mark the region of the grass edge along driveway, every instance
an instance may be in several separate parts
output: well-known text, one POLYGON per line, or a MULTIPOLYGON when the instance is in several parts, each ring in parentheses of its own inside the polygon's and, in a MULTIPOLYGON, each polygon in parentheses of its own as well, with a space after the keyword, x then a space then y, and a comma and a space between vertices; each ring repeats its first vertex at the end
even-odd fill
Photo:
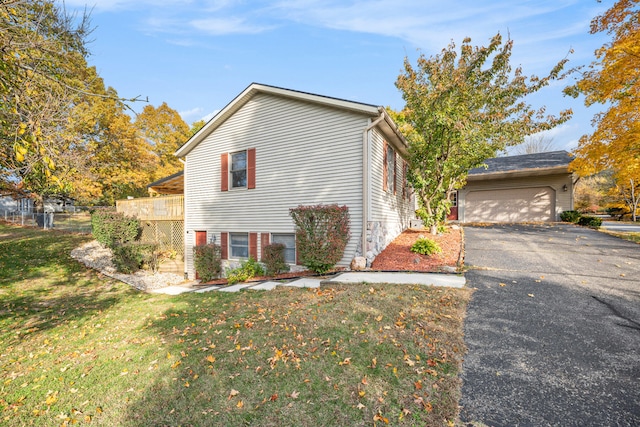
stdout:
POLYGON ((107 426, 188 425, 456 425, 461 384, 458 376, 465 348, 462 333, 462 321, 470 293, 468 289, 446 289, 395 285, 373 286, 365 284, 316 289, 279 288, 269 292, 214 293, 173 296, 145 294, 85 268, 68 255, 73 248, 88 239, 83 236, 0 225, 0 423, 4 425, 103 425, 107 426))

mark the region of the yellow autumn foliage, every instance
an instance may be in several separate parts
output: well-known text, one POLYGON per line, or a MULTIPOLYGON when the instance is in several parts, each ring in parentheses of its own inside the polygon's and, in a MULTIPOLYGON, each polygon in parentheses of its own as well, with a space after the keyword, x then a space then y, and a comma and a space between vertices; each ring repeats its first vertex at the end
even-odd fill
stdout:
POLYGON ((586 106, 601 104, 607 107, 606 111, 596 114, 592 122, 595 128, 592 134, 582 136, 575 152, 576 157, 571 166, 573 170, 582 176, 589 176, 604 170, 612 170, 616 181, 625 188, 629 188, 630 194, 623 194, 623 198, 634 198, 633 190, 640 182, 640 9, 640 0, 618 0, 609 10, 594 19, 591 24, 591 34, 606 32, 612 36, 612 40, 604 45, 595 52, 596 59, 575 86, 567 88, 564 92, 576 96, 583 93, 586 106))

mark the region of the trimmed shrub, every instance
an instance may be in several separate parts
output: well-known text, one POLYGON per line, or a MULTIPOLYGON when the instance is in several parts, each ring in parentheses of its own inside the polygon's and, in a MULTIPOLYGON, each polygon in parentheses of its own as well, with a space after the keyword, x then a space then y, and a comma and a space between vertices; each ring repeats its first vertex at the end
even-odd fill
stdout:
POLYGON ((289 266, 286 262, 284 253, 285 249, 285 245, 280 243, 273 243, 266 246, 262 249, 262 263, 265 265, 266 275, 270 276, 289 271, 289 266))
POLYGON ((250 256, 249 259, 242 262, 240 267, 227 271, 227 279, 229 284, 233 284, 245 281, 256 276, 263 276, 265 273, 263 268, 261 264, 250 256))
POLYGON ((430 255, 435 253, 439 253, 443 252, 438 243, 430 239, 426 238, 418 238, 411 248, 411 252, 418 253, 424 255, 430 255))
POLYGON ((302 264, 316 273, 322 274, 327 272, 341 260, 350 236, 350 220, 347 206, 329 205, 316 205, 312 206, 300 206, 290 209, 290 214, 296 226, 296 242, 299 259, 302 264))
POLYGON ((567 222, 576 223, 578 222, 581 216, 580 212, 573 210, 567 210, 569 211, 564 211, 560 214, 560 218, 563 222, 567 222))
POLYGON ((158 270, 159 263, 158 248, 157 244, 142 243, 136 242, 132 242, 117 246, 112 249, 113 253, 112 261, 119 272, 127 274, 131 274, 141 269, 145 269, 155 272, 158 270))
POLYGON ((108 210, 96 209, 91 215, 92 233, 95 239, 104 246, 111 248, 111 249, 137 240, 141 231, 139 220, 133 217, 128 217, 121 213, 108 210))
POLYGON ((206 244, 204 245, 196 246, 193 248, 194 254, 194 265, 201 281, 206 282, 210 281, 219 277, 222 270, 221 265, 221 246, 214 244, 206 244))
POLYGON ((597 229, 600 228, 600 227, 602 223, 602 219, 598 217, 588 216, 581 216, 579 220, 578 221, 578 225, 585 226, 597 229))

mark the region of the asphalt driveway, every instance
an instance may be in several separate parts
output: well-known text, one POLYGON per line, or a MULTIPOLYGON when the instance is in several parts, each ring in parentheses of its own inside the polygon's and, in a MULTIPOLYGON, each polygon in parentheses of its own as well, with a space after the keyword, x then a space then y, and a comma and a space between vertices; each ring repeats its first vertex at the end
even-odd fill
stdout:
POLYGON ((470 268, 466 275, 468 286, 477 288, 468 309, 465 330, 468 353, 464 361, 461 417, 464 422, 495 426, 640 426, 640 245, 618 239, 596 231, 567 224, 553 225, 498 225, 486 227, 465 227, 465 264, 470 268))

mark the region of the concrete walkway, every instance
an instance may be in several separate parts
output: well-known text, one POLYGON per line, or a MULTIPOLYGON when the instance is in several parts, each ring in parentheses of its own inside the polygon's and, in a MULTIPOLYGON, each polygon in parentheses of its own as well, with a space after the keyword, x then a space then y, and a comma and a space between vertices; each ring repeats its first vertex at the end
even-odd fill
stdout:
POLYGON ((392 283, 397 284, 415 284, 427 286, 437 286, 462 288, 466 282, 464 276, 456 274, 424 273, 390 272, 346 272, 327 278, 305 277, 286 282, 267 281, 255 283, 241 283, 225 286, 213 286, 202 288, 196 288, 184 286, 171 286, 154 290, 150 292, 174 295, 189 292, 203 293, 212 291, 227 292, 237 292, 241 290, 271 290, 278 286, 285 286, 303 288, 316 288, 338 284, 353 284, 357 283, 378 284, 392 283))

